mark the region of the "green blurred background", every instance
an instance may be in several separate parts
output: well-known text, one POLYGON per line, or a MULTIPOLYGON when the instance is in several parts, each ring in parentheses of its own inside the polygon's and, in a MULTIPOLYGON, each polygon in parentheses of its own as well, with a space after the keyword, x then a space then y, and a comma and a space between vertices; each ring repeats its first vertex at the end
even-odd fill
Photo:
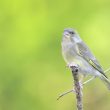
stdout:
MULTIPOLYGON (((75 110, 76 108, 75 95, 71 93, 60 100, 59 101, 55 101, 59 94, 72 88, 73 83, 71 72, 64 66, 66 65, 62 57, 61 52, 61 43, 62 33, 65 27, 69 27, 76 28, 80 34, 82 38, 91 49, 95 55, 99 60, 104 69, 108 68, 110 65, 110 4, 110 0, 48 0, 0 0, 0 110, 75 110)), ((107 89, 99 79, 95 79, 95 80, 85 86, 83 91, 84 93, 84 110, 110 110, 110 93, 107 89)))

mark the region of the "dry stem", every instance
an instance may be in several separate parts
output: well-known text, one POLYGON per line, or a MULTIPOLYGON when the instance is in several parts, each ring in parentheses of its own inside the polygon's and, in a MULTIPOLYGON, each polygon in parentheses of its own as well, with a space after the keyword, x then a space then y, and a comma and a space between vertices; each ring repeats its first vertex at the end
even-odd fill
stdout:
POLYGON ((82 97, 83 93, 82 95, 82 90, 81 86, 82 86, 79 81, 78 68, 77 66, 72 66, 70 67, 71 69, 74 80, 74 83, 76 95, 77 105, 77 110, 83 110, 83 104, 82 97))

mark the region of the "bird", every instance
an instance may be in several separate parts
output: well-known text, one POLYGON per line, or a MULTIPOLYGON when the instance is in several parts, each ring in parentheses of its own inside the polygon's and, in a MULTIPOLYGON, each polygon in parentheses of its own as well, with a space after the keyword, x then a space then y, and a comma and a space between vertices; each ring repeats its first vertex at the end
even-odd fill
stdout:
POLYGON ((80 37, 77 31, 75 30, 77 29, 69 28, 65 28, 63 34, 61 43, 62 51, 62 55, 65 61, 69 67, 73 64, 79 65, 78 66, 78 73, 84 76, 84 77, 89 75, 100 78, 102 80, 109 90, 110 90, 110 82, 106 75, 105 75, 104 71, 101 66, 100 64, 89 48, 85 43, 80 37))

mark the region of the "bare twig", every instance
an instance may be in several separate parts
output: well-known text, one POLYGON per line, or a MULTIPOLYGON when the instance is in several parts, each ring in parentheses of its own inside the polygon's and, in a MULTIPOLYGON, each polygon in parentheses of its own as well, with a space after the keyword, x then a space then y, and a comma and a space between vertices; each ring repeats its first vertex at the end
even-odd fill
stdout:
MULTIPOLYGON (((72 89, 59 95, 57 99, 58 100, 64 96, 72 92, 76 93, 75 92, 75 91, 76 90, 72 89)), ((93 77, 83 83, 83 85, 84 85, 90 82, 97 77, 94 76, 93 77)), ((110 71, 110 68, 107 69, 103 72, 107 74, 109 73, 106 73, 110 71)))
MULTIPOLYGON (((73 89, 63 93, 59 95, 60 96, 56 99, 58 100, 64 96, 72 92, 76 93, 77 103, 77 109, 79 110, 83 110, 82 96, 81 86, 82 88, 83 86, 83 85, 87 84, 87 83, 92 81, 92 80, 96 78, 95 76, 94 76, 88 80, 86 81, 82 84, 80 84, 78 74, 78 69, 77 65, 72 64, 72 65, 69 66, 70 69, 71 67, 73 77, 74 79, 74 81, 75 85, 74 83, 75 89, 76 90, 73 89)), ((110 68, 109 68, 105 70, 104 73, 106 73, 110 71, 110 68)))
POLYGON ((59 95, 60 96, 56 99, 58 100, 67 94, 72 93, 70 92, 74 92, 75 94, 75 90, 70 90, 68 91, 63 93, 59 95))
MULTIPOLYGON (((72 92, 76 93, 75 92, 75 90, 73 89, 70 90, 60 94, 57 99, 58 100, 64 96, 72 92)), ((82 86, 92 81, 95 77, 93 75, 93 77, 83 83, 82 86)), ((74 86, 74 85, 73 84, 73 86, 74 86)))
POLYGON ((73 66, 70 67, 71 69, 74 80, 75 91, 76 93, 77 106, 77 110, 83 110, 83 107, 82 94, 83 96, 82 91, 82 87, 80 86, 82 86, 79 81, 78 69, 79 71, 78 67, 73 65, 73 66))
POLYGON ((106 72, 110 72, 110 68, 107 69, 103 72, 105 73, 109 74, 106 72))

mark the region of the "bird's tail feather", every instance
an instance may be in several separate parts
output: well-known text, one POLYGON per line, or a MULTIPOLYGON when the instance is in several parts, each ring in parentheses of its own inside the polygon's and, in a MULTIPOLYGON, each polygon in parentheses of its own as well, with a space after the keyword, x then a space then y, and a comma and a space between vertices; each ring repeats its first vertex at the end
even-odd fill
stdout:
POLYGON ((104 76, 105 75, 101 74, 100 79, 102 80, 109 90, 110 90, 110 83, 109 79, 104 76))

